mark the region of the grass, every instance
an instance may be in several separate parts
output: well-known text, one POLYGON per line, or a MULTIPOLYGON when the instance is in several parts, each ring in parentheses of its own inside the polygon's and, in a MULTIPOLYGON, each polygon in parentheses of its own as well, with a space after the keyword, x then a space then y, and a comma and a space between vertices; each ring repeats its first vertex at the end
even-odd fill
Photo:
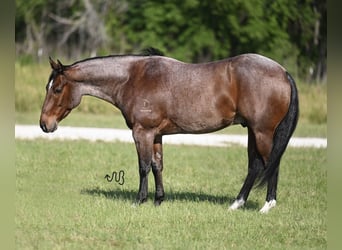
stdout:
MULTIPOLYGON (((15 65, 15 97, 16 123, 27 124, 38 124, 40 111, 45 95, 45 88, 50 72, 50 68, 48 62, 44 64, 21 65, 18 61, 15 65)), ((299 93, 300 109, 300 115, 298 127, 295 132, 295 136, 302 136, 306 137, 310 136, 323 137, 327 136, 326 126, 327 118, 327 84, 319 84, 313 85, 305 84, 298 80, 297 85, 299 93)), ((61 123, 65 125, 82 126, 108 127, 127 128, 118 110, 111 105, 101 100, 91 97, 84 97, 80 106, 68 117, 61 123)), ((235 134, 246 133, 244 129, 239 126, 233 126, 218 133, 231 133, 235 134)))
POLYGON ((281 166, 278 199, 278 206, 267 215, 258 214, 258 210, 264 204, 265 190, 253 190, 245 208, 239 211, 230 212, 226 209, 239 190, 245 177, 247 160, 246 149, 242 147, 223 148, 175 146, 164 145, 164 183, 166 191, 166 201, 159 207, 154 207, 152 201, 154 188, 152 174, 150 180, 150 198, 148 202, 138 207, 131 206, 138 188, 138 173, 136 152, 133 144, 75 141, 52 141, 42 140, 30 141, 16 140, 16 187, 15 236, 17 249, 106 249, 111 248, 132 249, 327 249, 327 168, 326 149, 288 149, 283 158, 281 166), (125 170, 125 182, 122 186, 114 182, 108 182, 103 178, 106 174, 120 170, 125 170))

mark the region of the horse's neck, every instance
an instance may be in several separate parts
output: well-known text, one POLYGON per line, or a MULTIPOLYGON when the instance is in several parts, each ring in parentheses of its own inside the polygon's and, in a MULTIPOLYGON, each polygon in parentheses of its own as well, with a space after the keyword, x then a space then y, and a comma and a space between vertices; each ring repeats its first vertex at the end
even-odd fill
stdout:
POLYGON ((108 57, 110 58, 95 59, 78 63, 72 66, 69 71, 70 72, 70 76, 73 80, 77 81, 80 91, 81 95, 88 95, 100 98, 109 102, 115 105, 116 104, 117 94, 123 83, 129 79, 129 69, 134 61, 138 61, 138 58, 132 57, 108 57))

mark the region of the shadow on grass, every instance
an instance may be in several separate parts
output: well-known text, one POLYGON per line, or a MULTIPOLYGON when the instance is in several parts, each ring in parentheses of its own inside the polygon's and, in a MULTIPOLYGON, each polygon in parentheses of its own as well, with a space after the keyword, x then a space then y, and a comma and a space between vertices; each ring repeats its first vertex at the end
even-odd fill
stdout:
MULTIPOLYGON (((165 194, 165 198, 164 202, 180 201, 197 202, 209 202, 215 204, 229 205, 234 201, 235 197, 229 196, 224 196, 208 194, 199 192, 200 193, 190 192, 186 192, 170 191, 165 194)), ((95 196, 103 196, 109 199, 117 199, 134 202, 137 194, 137 190, 107 190, 99 188, 94 188, 90 189, 85 189, 81 191, 81 194, 85 194, 95 196)), ((256 202, 248 200, 245 205, 243 209, 251 210, 255 210, 259 209, 259 204, 256 202)), ((154 197, 152 193, 149 193, 148 200, 153 202, 154 197)))

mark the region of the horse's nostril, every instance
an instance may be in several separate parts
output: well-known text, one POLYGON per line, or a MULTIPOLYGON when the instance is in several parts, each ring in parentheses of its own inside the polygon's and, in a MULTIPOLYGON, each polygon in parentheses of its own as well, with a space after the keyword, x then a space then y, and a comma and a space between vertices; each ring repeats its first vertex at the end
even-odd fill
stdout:
POLYGON ((43 122, 41 122, 40 125, 41 129, 45 132, 47 132, 47 128, 45 123, 43 122))

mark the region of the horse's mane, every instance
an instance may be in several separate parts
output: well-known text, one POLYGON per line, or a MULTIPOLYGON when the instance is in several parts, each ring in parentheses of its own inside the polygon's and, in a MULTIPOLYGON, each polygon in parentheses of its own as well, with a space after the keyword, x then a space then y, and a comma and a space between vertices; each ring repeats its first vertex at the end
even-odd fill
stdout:
POLYGON ((141 53, 137 54, 130 54, 114 55, 100 56, 88 58, 81 60, 77 61, 70 65, 62 65, 65 66, 70 66, 75 65, 75 64, 84 62, 97 59, 101 59, 113 57, 112 58, 118 57, 133 56, 138 56, 136 57, 143 56, 164 56, 164 53, 160 51, 160 50, 153 47, 149 47, 142 50, 141 53))
POLYGON ((143 56, 164 56, 164 53, 158 49, 153 47, 150 47, 143 49, 140 55, 143 56))

